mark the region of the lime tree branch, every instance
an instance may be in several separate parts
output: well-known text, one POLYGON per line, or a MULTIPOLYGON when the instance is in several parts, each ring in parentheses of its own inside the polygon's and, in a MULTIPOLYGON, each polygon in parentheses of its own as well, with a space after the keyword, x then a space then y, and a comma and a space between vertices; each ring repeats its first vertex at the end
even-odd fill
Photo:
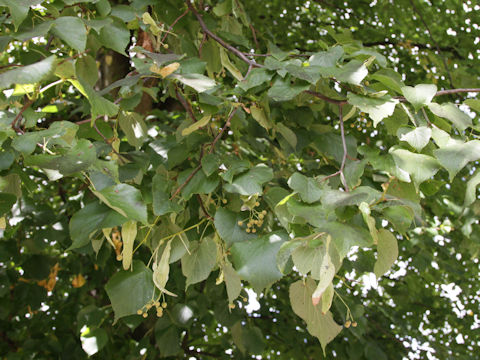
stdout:
MULTIPOLYGON (((233 109, 229 116, 228 116, 227 120, 225 124, 219 132, 211 144, 208 154, 213 153, 216 144, 221 138, 226 129, 230 127, 231 120, 235 114, 239 107, 233 109)), ((201 170, 202 166, 201 160, 203 156, 203 146, 200 156, 199 163, 197 166, 187 178, 174 192, 170 198, 170 200, 174 199, 181 191, 193 178, 197 172, 201 170)))
POLYGON ((222 39, 211 31, 206 25, 202 17, 193 6, 190 0, 186 1, 188 7, 196 17, 204 33, 213 39, 226 49, 234 54, 250 66, 255 67, 263 67, 263 65, 257 63, 253 60, 248 59, 248 57, 241 51, 237 49, 233 46, 229 44, 222 39))

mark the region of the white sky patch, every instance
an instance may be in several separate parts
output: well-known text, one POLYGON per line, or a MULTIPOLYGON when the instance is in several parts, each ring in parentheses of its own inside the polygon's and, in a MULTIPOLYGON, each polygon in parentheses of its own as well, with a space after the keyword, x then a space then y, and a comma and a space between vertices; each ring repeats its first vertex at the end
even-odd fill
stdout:
POLYGON ((260 308, 260 304, 257 300, 258 296, 254 290, 247 288, 244 290, 247 292, 248 296, 248 302, 246 306, 245 305, 245 310, 250 314, 255 311, 258 311, 260 308))

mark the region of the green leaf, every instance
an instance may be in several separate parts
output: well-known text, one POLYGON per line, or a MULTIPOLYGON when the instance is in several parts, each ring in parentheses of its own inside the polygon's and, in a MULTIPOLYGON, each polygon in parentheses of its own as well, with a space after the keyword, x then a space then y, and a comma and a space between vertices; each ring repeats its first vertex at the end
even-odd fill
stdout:
POLYGON ((136 260, 133 263, 133 271, 128 271, 122 270, 112 276, 105 286, 105 289, 112 305, 115 316, 114 324, 121 318, 130 315, 136 314, 138 310, 143 308, 152 298, 154 290, 154 284, 152 278, 153 275, 151 270, 145 266, 143 262, 136 260))
POLYGON ((264 83, 268 82, 272 79, 272 75, 266 69, 262 68, 255 68, 250 71, 250 72, 246 78, 246 79, 239 82, 239 87, 245 91, 247 91, 251 89, 261 85, 264 83))
POLYGON ((288 240, 288 236, 285 232, 277 231, 255 239, 234 243, 231 249, 232 259, 233 264, 241 278, 248 281, 256 292, 259 293, 279 279, 283 277, 276 265, 276 257, 282 243, 288 240))
POLYGON ((373 79, 378 81, 385 86, 390 89, 398 93, 402 93, 401 89, 404 85, 401 74, 398 73, 391 69, 382 69, 369 76, 373 79))
POLYGON ((0 5, 8 7, 13 20, 15 26, 15 30, 17 30, 20 24, 24 21, 28 14, 29 10, 31 6, 35 6, 43 2, 43 0, 0 0, 0 5))
POLYGON ((206 126, 209 122, 211 118, 211 115, 205 115, 199 120, 186 128, 182 130, 182 136, 187 136, 196 131, 202 127, 206 126))
POLYGON ((303 201, 308 203, 312 203, 318 201, 321 197, 324 190, 320 183, 316 178, 307 177, 297 172, 289 178, 288 183, 291 189, 298 193, 303 201))
POLYGON ((376 228, 376 224, 375 219, 371 216, 371 212, 370 208, 368 204, 364 202, 362 202, 359 206, 359 210, 360 210, 365 223, 366 223, 370 233, 374 241, 374 244, 378 243, 378 232, 376 228))
POLYGON ((380 121, 387 117, 392 115, 399 100, 387 96, 382 98, 374 98, 365 96, 357 95, 353 93, 349 92, 347 95, 348 101, 351 105, 358 107, 362 111, 369 114, 372 119, 374 123, 374 127, 376 127, 380 121))
POLYGON ((272 128, 273 124, 270 118, 268 118, 263 108, 261 108, 255 105, 254 105, 250 107, 251 114, 254 119, 264 128, 268 130, 272 128))
POLYGON ((339 46, 335 46, 325 51, 319 52, 312 55, 309 59, 309 64, 312 66, 331 67, 335 67, 338 61, 340 60, 344 53, 343 47, 339 46))
POLYGON ((416 154, 403 149, 392 148, 388 151, 393 157, 396 165, 398 169, 405 173, 412 179, 416 187, 427 179, 429 179, 435 175, 439 169, 439 164, 436 159, 430 156, 421 154, 416 154))
POLYGON ((315 281, 307 277, 306 281, 300 280, 290 285, 289 292, 289 296, 293 311, 306 322, 309 333, 318 338, 322 347, 325 356, 325 346, 329 343, 339 334, 342 328, 334 321, 331 313, 322 314, 321 307, 312 305, 312 296, 316 287, 315 281))
POLYGON ((368 187, 360 187, 352 191, 347 192, 336 190, 325 190, 322 196, 321 202, 324 207, 328 210, 336 209, 336 208, 344 206, 360 205, 363 202, 368 202, 371 196, 370 192, 367 191, 368 187))
POLYGON ((203 75, 199 74, 172 74, 170 77, 178 80, 184 84, 191 87, 195 90, 200 93, 208 90, 216 86, 215 81, 203 75))
POLYGON ((276 131, 278 131, 285 139, 292 148, 295 149, 297 145, 297 137, 293 131, 282 123, 277 123, 275 126, 276 131))
POLYGON ((292 99, 303 91, 308 90, 309 86, 308 84, 291 84, 290 80, 281 78, 277 76, 277 77, 272 86, 267 93, 269 97, 276 101, 287 101, 292 99))
MULTIPOLYGON (((184 199, 188 199, 194 194, 208 194, 214 191, 219 184, 219 180, 218 175, 214 174, 208 178, 203 171, 198 171, 188 183, 188 184, 183 187, 181 194, 184 199)), ((185 183, 186 180, 193 170, 186 170, 179 174, 178 183, 181 184, 185 183)))
POLYGON ((116 20, 103 26, 100 31, 99 39, 104 46, 126 56, 127 55, 125 51, 130 41, 131 34, 124 22, 116 19, 116 20))
POLYGON ((97 202, 93 202, 88 204, 83 208, 74 214, 70 220, 69 227, 70 236, 72 239, 72 244, 69 248, 69 250, 80 248, 88 244, 92 238, 104 228, 112 228, 120 225, 126 222, 126 218, 104 205, 97 202))
POLYGON ((464 102, 464 104, 470 107, 470 108, 478 113, 480 113, 480 100, 478 99, 466 99, 464 102))
POLYGON ((141 192, 133 186, 126 184, 118 184, 103 189, 100 191, 93 191, 96 196, 108 206, 128 219, 136 220, 146 224, 148 223, 146 206, 143 202, 141 192))
POLYGON ((160 260, 158 260, 158 250, 155 256, 155 260, 152 267, 153 269, 153 281, 155 285, 161 292, 171 296, 176 296, 176 295, 166 290, 165 287, 168 281, 170 268, 171 248, 172 240, 169 240, 163 250, 160 260))
POLYGON ((353 246, 367 247, 373 244, 372 239, 370 235, 365 229, 336 222, 330 222, 326 224, 319 227, 319 231, 324 231, 331 235, 331 237, 339 255, 340 259, 343 259, 348 253, 353 246))
POLYGON ((347 162, 347 163, 344 169, 344 173, 345 179, 349 188, 352 189, 360 185, 362 176, 364 172, 365 166, 367 162, 364 158, 363 160, 359 160, 347 162))
POLYGON ((190 254, 188 253, 183 256, 181 260, 183 274, 186 278, 186 289, 190 285, 200 282, 208 278, 208 277, 216 263, 217 251, 217 245, 214 239, 207 237, 201 240, 197 247, 197 242, 192 243, 190 254))
POLYGON ((53 34, 66 42, 69 46, 78 51, 81 52, 85 51, 86 44, 87 38, 87 31, 84 22, 79 17, 71 16, 65 16, 57 18, 54 22, 54 26, 52 30, 53 34))
POLYGON ((410 227, 412 223, 414 216, 414 211, 410 207, 403 205, 399 205, 397 206, 393 206, 387 207, 382 210, 382 213, 385 217, 396 229, 399 233, 405 234, 410 227))
POLYGON ((175 213, 181 211, 181 206, 180 206, 169 199, 170 197, 167 191, 168 182, 163 174, 155 174, 152 179, 152 193, 153 211, 155 215, 159 216, 164 215, 171 212, 175 213))
MULTIPOLYGON (((307 205, 300 202, 292 198, 289 198, 286 204, 287 205, 288 213, 294 216, 296 221, 298 222, 298 218, 303 218, 307 222, 314 226, 323 226, 326 222, 335 220, 335 216, 334 212, 328 210, 322 205, 307 205)), ((281 206, 277 205, 276 209, 281 206)))
POLYGON ((90 86, 87 82, 79 80, 69 80, 88 100, 91 106, 92 119, 96 119, 97 116, 102 115, 106 115, 111 117, 117 115, 119 109, 118 105, 117 105, 101 96, 90 86))
POLYGON ((227 291, 228 300, 231 305, 235 299, 236 300, 240 294, 242 289, 242 285, 240 277, 233 267, 230 262, 226 262, 222 267, 223 275, 227 291))
POLYGON ((10 70, 0 74, 0 89, 4 89, 9 87, 15 84, 32 84, 40 82, 45 79, 53 72, 55 64, 56 58, 55 56, 50 56, 50 57, 30 65, 25 66, 10 70))
POLYGON ((378 232, 377 257, 377 260, 374 267, 374 272, 377 277, 380 277, 384 274, 389 270, 396 260, 398 256, 398 246, 397 241, 393 234, 389 231, 385 229, 380 229, 378 232))
POLYGON ((418 151, 420 151, 429 143, 432 133, 431 128, 424 126, 414 128, 404 127, 400 127, 397 132, 397 135, 400 140, 408 142, 410 145, 418 151))
POLYGON ((480 170, 477 170, 473 176, 471 177, 467 183, 465 193, 464 203, 463 207, 467 207, 473 204, 477 197, 476 196, 476 190, 477 186, 480 182, 480 170))
POLYGON ((118 117, 118 123, 120 127, 125 134, 130 145, 135 146, 138 150, 142 145, 148 136, 147 132, 148 130, 143 118, 139 113, 133 112, 129 112, 121 111, 118 117))
POLYGON ((352 60, 345 65, 341 67, 337 67, 321 68, 320 71, 321 75, 325 77, 335 77, 338 81, 347 83, 355 85, 360 85, 364 78, 368 75, 368 71, 364 63, 360 61, 356 60, 352 60))
POLYGON ((214 224, 217 231, 220 236, 225 242, 228 248, 235 243, 254 239, 258 236, 252 234, 246 233, 246 226, 240 227, 237 222, 244 220, 242 213, 235 213, 229 210, 223 208, 219 208, 215 214, 214 220, 214 224))
POLYGON ((468 127, 472 127, 472 120, 469 116, 459 109, 456 105, 452 103, 440 104, 434 103, 430 103, 428 106, 431 112, 437 116, 444 118, 452 122, 455 126, 455 127, 461 131, 464 131, 468 127))
POLYGON ((122 252, 122 265, 124 270, 128 270, 131 266, 133 253, 133 247, 134 243, 137 233, 137 225, 136 221, 130 221, 125 222, 122 226, 121 234, 122 238, 123 245, 122 252))
POLYGON ((207 154, 203 157, 201 161, 202 165, 202 170, 204 171, 205 175, 209 176, 216 172, 221 164, 221 159, 217 154, 213 153, 211 154, 207 154))
POLYGON ((417 111, 426 105, 430 104, 437 91, 437 86, 432 84, 419 84, 413 87, 407 86, 400 88, 406 100, 413 105, 415 111, 417 111))
POLYGON ((263 191, 262 184, 263 184, 273 179, 273 170, 262 164, 259 164, 244 174, 239 176, 230 184, 224 184, 224 190, 228 192, 237 193, 241 195, 250 195, 261 194, 263 191))
POLYGON ((17 201, 17 196, 13 194, 9 193, 0 193, 0 216, 2 216, 9 212, 13 206, 17 201))
POLYGON ((243 76, 242 74, 237 68, 230 60, 228 55, 226 51, 222 46, 220 49, 220 59, 222 64, 232 75, 239 82, 243 80, 243 76))
POLYGON ((88 169, 96 160, 96 150, 92 143, 85 139, 80 139, 74 147, 68 150, 62 155, 56 155, 42 154, 27 156, 25 158, 25 165, 30 166, 37 166, 41 168, 55 170, 61 174, 67 176, 88 169))
POLYGON ((434 154, 440 164, 448 170, 450 179, 451 182, 455 176, 467 163, 480 159, 480 140, 474 140, 464 143, 458 143, 445 146, 439 149, 434 150, 434 154))
POLYGON ((85 55, 77 59, 75 63, 75 72, 79 78, 83 79, 90 86, 94 87, 98 79, 98 72, 96 62, 93 57, 89 55, 85 55))

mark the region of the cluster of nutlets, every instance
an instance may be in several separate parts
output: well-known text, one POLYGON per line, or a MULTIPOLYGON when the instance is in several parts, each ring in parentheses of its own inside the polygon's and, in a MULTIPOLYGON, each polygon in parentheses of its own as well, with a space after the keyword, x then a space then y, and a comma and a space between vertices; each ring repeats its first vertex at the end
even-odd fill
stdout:
POLYGON ((137 315, 142 315, 145 319, 148 315, 148 311, 153 307, 157 308, 156 309, 156 313, 157 317, 162 317, 163 315, 164 310, 167 306, 167 304, 164 300, 161 304, 159 300, 153 301, 155 300, 150 300, 147 304, 142 307, 141 309, 137 310, 137 315))
MULTIPOLYGON (((249 233, 256 233, 258 227, 259 229, 263 224, 265 216, 267 214, 267 210, 257 211, 253 208, 252 208, 247 222, 246 223, 246 232, 249 233)), ((246 220, 241 220, 236 223, 240 226, 243 226, 245 221, 248 219, 244 219, 246 220)), ((258 201, 254 203, 254 207, 258 207, 260 204, 258 201)))

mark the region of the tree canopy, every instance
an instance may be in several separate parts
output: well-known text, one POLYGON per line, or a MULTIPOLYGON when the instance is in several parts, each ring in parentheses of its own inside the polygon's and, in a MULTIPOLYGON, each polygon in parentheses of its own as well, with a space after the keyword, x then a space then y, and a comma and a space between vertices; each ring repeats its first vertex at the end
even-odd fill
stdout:
POLYGON ((480 68, 480 6, 471 1, 441 0, 354 1, 154 0, 0 0, 0 352, 5 359, 84 359, 231 358, 302 359, 470 359, 478 356, 479 298, 480 203, 478 197, 480 146, 480 68))

